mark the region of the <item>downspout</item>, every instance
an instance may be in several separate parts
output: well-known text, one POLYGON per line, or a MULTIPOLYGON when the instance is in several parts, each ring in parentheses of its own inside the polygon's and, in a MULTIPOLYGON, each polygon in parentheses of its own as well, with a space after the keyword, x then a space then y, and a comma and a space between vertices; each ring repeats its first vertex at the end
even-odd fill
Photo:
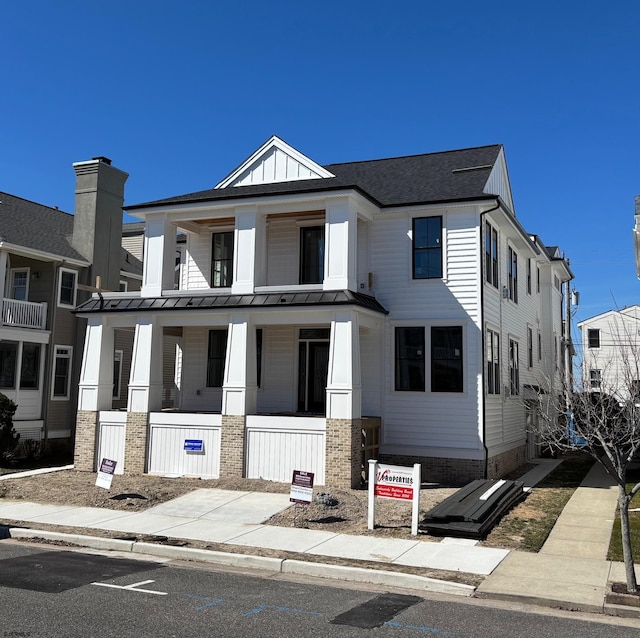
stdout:
MULTIPOLYGON (((482 389, 481 393, 482 401, 481 419, 482 423, 482 443, 484 451, 484 459, 483 478, 487 480, 488 472, 488 449, 486 443, 486 411, 485 388, 485 360, 486 350, 484 322, 484 283, 485 279, 484 266, 484 262, 483 239, 486 214, 494 211, 500 208, 500 201, 496 199, 496 206, 480 213, 479 242, 480 272, 480 323, 482 354, 480 358, 482 369, 481 380, 482 378, 482 389)), ((503 300, 500 300, 501 305, 503 300)), ((500 342, 502 345, 502 338, 500 342)))

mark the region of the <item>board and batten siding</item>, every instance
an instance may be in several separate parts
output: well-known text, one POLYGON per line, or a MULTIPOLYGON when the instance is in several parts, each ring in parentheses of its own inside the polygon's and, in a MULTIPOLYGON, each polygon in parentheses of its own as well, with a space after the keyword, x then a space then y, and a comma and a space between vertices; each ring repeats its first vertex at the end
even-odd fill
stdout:
POLYGON ((481 377, 482 349, 479 284, 480 280, 479 211, 477 207, 463 206, 429 210, 378 214, 372 227, 372 251, 371 262, 374 266, 374 285, 376 297, 390 312, 387 319, 384 338, 383 421, 383 453, 434 455, 465 458, 479 458, 483 455, 478 381, 481 377), (430 391, 430 330, 431 326, 463 326, 463 344, 464 388, 462 393, 435 393, 430 391), (444 237, 444 279, 414 280, 412 276, 412 217, 442 216, 444 237), (395 329, 399 326, 425 327, 426 392, 395 391, 395 329))

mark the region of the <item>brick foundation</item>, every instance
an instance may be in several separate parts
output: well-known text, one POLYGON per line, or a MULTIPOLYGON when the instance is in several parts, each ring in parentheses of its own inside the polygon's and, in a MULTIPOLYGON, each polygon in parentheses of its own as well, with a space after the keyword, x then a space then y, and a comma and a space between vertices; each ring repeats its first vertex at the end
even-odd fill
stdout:
POLYGON ((221 440, 220 477, 223 478, 231 477, 240 478, 244 476, 245 434, 246 416, 238 416, 222 415, 221 440))
POLYGON ((146 470, 146 464, 149 415, 145 412, 128 412, 127 417, 125 435, 124 472, 128 474, 143 474, 146 470))
POLYGON ((526 462, 526 446, 522 445, 499 455, 495 456, 489 458, 487 466, 487 478, 491 479, 504 477, 507 474, 522 465, 526 462))
POLYGON ((75 443, 74 452, 74 466, 76 470, 91 472, 95 472, 95 457, 97 452, 96 448, 98 431, 98 412, 90 411, 78 411, 76 418, 75 443))
POLYGON ((362 473, 362 427, 360 419, 327 419, 326 426, 325 473, 325 485, 346 488, 357 488, 361 486, 362 473))

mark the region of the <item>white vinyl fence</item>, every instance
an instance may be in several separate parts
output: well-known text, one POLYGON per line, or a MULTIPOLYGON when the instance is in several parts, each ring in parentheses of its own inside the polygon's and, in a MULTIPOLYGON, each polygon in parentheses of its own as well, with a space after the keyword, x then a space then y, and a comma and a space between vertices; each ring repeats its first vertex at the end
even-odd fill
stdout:
POLYGON ((246 478, 260 478, 273 481, 290 483, 293 469, 314 472, 314 485, 325 485, 325 477, 326 418, 309 417, 256 416, 251 415, 247 417, 246 434, 246 478))

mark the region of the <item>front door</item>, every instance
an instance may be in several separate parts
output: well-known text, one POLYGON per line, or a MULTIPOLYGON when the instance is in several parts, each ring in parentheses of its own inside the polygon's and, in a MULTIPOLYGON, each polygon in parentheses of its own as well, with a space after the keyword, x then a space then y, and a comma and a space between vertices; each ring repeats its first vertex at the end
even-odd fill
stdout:
POLYGON ((329 352, 329 330, 300 330, 299 356, 298 403, 298 412, 325 413, 329 352), (326 339, 319 340, 317 337, 323 338, 326 333, 326 339))

